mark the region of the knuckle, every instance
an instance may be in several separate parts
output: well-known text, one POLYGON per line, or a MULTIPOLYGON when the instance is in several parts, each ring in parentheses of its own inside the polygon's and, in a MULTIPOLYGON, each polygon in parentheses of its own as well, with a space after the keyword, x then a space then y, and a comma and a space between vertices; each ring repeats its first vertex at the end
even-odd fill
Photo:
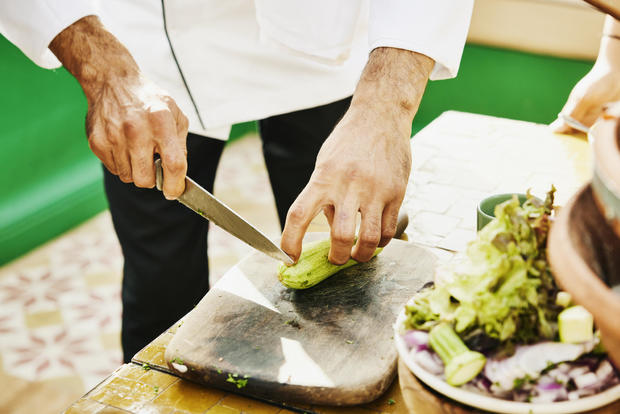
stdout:
POLYGON ((89 138, 88 143, 91 150, 91 151, 97 155, 102 154, 104 151, 104 147, 100 142, 99 140, 92 137, 93 138, 89 138))
POLYGON ((137 187, 144 188, 151 188, 154 186, 154 182, 153 181, 145 178, 136 178, 134 179, 134 183, 137 187))
POLYGON ((149 121, 153 124, 159 126, 164 125, 168 123, 172 123, 174 119, 170 110, 168 109, 162 109, 158 110, 152 111, 148 113, 149 121))
POLYGON ((140 136, 140 135, 143 130, 140 126, 140 123, 135 119, 126 119, 121 123, 122 130, 126 137, 132 138, 136 138, 140 136))
POLYGON ((346 164, 342 167, 345 175, 352 181, 361 181, 369 184, 374 177, 373 176, 367 167, 359 163, 351 162, 346 164))
POLYGON ((376 247, 379 243, 381 239, 381 235, 380 233, 376 231, 371 231, 373 232, 368 232, 360 236, 359 242, 360 246, 361 247, 371 249, 376 247))
POLYGON ((306 216, 306 210, 303 206, 299 204, 294 204, 289 210, 287 214, 287 221, 289 220, 293 222, 298 222, 303 220, 306 216))
POLYGON ((132 178, 131 175, 126 172, 122 171, 119 171, 118 174, 120 180, 125 183, 130 183, 132 182, 132 178))
POLYGON ((179 156, 173 156, 167 155, 169 156, 162 156, 165 169, 173 173, 180 173, 185 171, 186 165, 186 160, 179 156))
POLYGON ((335 230, 333 233, 331 238, 333 243, 341 245, 351 245, 353 242, 354 237, 351 233, 340 230, 335 230))
POLYGON ((393 238, 396 232, 396 225, 391 225, 389 226, 385 226, 387 227, 382 230, 381 237, 383 239, 389 239, 393 238))

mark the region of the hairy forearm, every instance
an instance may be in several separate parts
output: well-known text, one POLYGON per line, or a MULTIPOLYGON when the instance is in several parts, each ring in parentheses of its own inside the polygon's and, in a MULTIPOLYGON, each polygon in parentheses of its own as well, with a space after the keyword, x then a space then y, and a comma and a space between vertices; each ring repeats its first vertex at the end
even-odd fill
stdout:
POLYGON ((358 108, 371 109, 401 124, 401 128, 410 129, 412 120, 418 108, 434 63, 432 59, 422 54, 402 49, 382 47, 373 50, 369 56, 369 60, 361 76, 352 100, 351 109, 355 110, 358 108))
POLYGON ((152 188, 155 182, 154 154, 159 154, 164 171, 163 192, 168 199, 176 198, 184 191, 187 166, 186 157, 186 138, 188 127, 188 120, 169 95, 142 75, 130 52, 104 27, 96 16, 87 16, 74 23, 57 35, 50 45, 50 49, 81 85, 88 101, 88 112, 86 118, 86 132, 90 148, 111 173, 115 174, 125 183, 133 182, 137 187, 152 188))
POLYGON ((95 94, 100 90, 101 86, 113 79, 134 77, 139 75, 138 66, 127 49, 123 46, 115 36, 108 32, 96 16, 86 16, 65 29, 54 38, 49 47, 67 70, 78 80, 90 102, 95 94))

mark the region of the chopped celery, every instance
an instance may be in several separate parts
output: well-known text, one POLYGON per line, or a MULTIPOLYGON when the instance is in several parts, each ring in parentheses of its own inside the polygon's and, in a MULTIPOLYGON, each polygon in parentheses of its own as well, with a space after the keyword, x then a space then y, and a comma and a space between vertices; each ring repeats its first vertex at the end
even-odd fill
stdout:
POLYGON ((429 340, 431 347, 440 357, 445 365, 445 372, 446 380, 450 385, 459 386, 468 382, 477 376, 483 368, 486 362, 485 356, 481 353, 469 350, 465 344, 454 331, 451 325, 447 323, 443 323, 436 326, 430 331, 429 340))

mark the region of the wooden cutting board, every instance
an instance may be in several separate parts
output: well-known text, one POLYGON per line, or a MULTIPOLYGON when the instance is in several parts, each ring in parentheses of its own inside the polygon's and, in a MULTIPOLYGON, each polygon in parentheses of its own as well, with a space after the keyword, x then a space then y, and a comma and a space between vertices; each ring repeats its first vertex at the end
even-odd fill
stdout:
MULTIPOLYGON (((345 270, 310 289, 296 291, 282 286, 277 278, 277 262, 261 253, 251 254, 226 273, 194 309, 184 319, 167 348, 165 356, 169 366, 178 375, 193 381, 236 392, 274 401, 332 405, 352 405, 372 401, 381 395, 391 383, 396 373, 397 352, 394 346, 392 325, 398 313, 409 298, 433 277, 436 260, 433 250, 408 242, 393 240, 380 255, 368 262, 345 270)), ((328 236, 315 233, 308 236, 306 241, 328 236)))

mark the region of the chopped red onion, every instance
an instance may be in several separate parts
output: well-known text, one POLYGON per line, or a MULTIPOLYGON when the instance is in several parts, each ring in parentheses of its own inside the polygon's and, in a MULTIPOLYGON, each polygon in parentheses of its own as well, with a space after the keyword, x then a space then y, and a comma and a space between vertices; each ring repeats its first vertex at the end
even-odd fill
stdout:
POLYGON ((609 379, 613 374, 614 376, 614 370, 612 365, 611 364, 608 360, 603 360, 599 365, 596 371, 596 375, 599 379, 600 380, 605 381, 609 379))
POLYGON ((563 388, 563 386, 557 382, 553 381, 548 381, 546 380, 542 381, 542 378, 537 385, 538 390, 546 390, 544 391, 552 390, 556 390, 562 388, 563 388))
POLYGON ((583 375, 591 371, 589 369, 587 366, 578 366, 573 368, 568 372, 568 375, 571 379, 575 380, 574 379, 583 375))
POLYGON ((573 378, 575 384, 578 389, 582 389, 592 387, 596 385, 599 381, 599 380, 595 373, 589 372, 584 374, 577 377, 573 378))
POLYGON ((427 332, 419 330, 408 330, 403 336, 404 341, 410 349, 420 350, 421 349, 428 349, 428 339, 429 335, 427 332))
POLYGON ((434 375, 440 375, 444 372, 444 368, 443 364, 439 358, 436 354, 432 353, 428 350, 422 350, 420 351, 412 351, 415 362, 428 372, 434 375))

